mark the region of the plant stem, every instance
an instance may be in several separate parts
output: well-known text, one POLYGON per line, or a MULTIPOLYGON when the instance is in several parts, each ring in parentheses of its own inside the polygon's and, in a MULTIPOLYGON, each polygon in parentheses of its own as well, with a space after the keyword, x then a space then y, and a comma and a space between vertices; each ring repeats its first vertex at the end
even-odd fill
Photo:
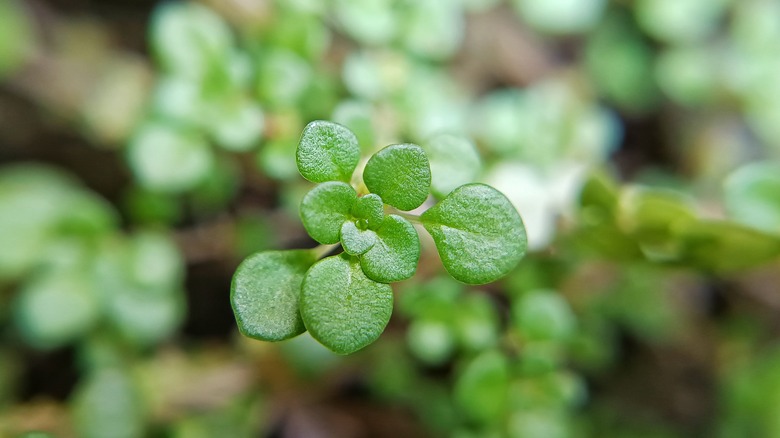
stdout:
POLYGON ((334 249, 340 245, 338 242, 334 244, 322 244, 312 249, 317 259, 321 259, 329 253, 334 249))
POLYGON ((414 224, 422 224, 422 222, 419 215, 416 215, 408 213, 403 212, 396 209, 392 209, 391 213, 400 216, 414 224))

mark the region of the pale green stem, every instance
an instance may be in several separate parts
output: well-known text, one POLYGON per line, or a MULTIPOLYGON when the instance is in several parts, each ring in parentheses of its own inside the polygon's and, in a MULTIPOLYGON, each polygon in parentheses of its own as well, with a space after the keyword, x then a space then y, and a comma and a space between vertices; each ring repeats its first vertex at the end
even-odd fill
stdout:
POLYGON ((338 242, 334 244, 322 244, 312 249, 312 251, 317 259, 320 259, 332 251, 332 250, 340 245, 338 242))
POLYGON ((404 212, 398 210, 393 208, 390 213, 400 216, 414 224, 422 224, 422 222, 420 216, 404 212))

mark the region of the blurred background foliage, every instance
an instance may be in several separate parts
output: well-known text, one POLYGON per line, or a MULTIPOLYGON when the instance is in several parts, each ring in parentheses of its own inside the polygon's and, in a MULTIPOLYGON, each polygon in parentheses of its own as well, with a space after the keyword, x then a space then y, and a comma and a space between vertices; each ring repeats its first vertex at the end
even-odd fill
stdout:
POLYGON ((780 437, 780 160, 780 0, 227 0, 178 1, 0 0, 0 436, 57 437, 655 437, 780 437), (238 336, 228 299, 231 276, 240 259, 260 249, 314 247, 299 223, 297 206, 310 184, 297 176, 293 154, 303 125, 314 119, 330 119, 354 129, 366 154, 388 143, 416 142, 431 154, 434 195, 441 196, 463 182, 477 180, 495 185, 510 198, 525 219, 532 251, 508 278, 483 287, 466 287, 445 275, 431 244, 426 241, 417 277, 396 287, 396 312, 381 340, 355 355, 336 357, 305 334, 282 344, 261 343, 238 336))

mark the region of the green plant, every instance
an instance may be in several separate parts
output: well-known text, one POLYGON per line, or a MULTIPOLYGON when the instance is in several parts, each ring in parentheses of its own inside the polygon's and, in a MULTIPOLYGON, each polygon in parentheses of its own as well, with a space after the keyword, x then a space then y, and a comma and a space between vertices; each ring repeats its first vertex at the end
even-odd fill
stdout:
POLYGON ((470 284, 482 284, 494 281, 511 271, 526 252, 526 233, 521 217, 503 194, 486 184, 470 183, 457 187, 419 216, 405 212, 420 208, 427 201, 431 188, 431 175, 428 157, 422 147, 412 144, 392 144, 372 155, 366 164, 361 179, 353 175, 360 159, 360 150, 356 136, 346 127, 332 122, 314 121, 305 126, 296 154, 298 170, 305 179, 319 184, 305 196, 300 206, 300 217, 309 236, 323 245, 313 250, 263 251, 250 256, 236 269, 231 288, 231 302, 241 332, 247 336, 265 341, 279 341, 296 336, 308 330, 314 338, 333 351, 342 354, 355 352, 377 339, 390 319, 393 306, 391 283, 411 278, 415 274, 421 251, 419 238, 413 223, 422 226, 431 234, 446 269, 457 280, 470 284), (343 247, 343 253, 318 260, 339 244, 343 247))

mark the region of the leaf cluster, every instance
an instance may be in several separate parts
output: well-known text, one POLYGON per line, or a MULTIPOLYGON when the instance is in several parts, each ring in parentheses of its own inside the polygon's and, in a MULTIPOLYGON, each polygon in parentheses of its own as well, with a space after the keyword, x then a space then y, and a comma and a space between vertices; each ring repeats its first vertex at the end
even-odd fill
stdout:
POLYGON ((418 215, 407 213, 424 205, 430 197, 432 178, 428 156, 421 146, 413 144, 394 144, 381 149, 368 159, 361 177, 354 176, 360 157, 360 148, 355 134, 343 125, 325 121, 313 121, 304 128, 296 153, 297 168, 305 179, 318 184, 304 196, 300 206, 300 215, 304 228, 314 240, 323 245, 341 245, 344 253, 317 260, 318 250, 268 251, 251 255, 238 267, 232 282, 231 301, 240 331, 250 337, 271 342, 288 339, 308 330, 315 339, 336 353, 347 354, 363 348, 378 338, 389 321, 393 306, 391 283, 409 279, 415 274, 421 253, 420 239, 415 224, 422 226, 431 234, 446 269, 455 279, 468 284, 483 284, 497 280, 514 268, 526 252, 526 233, 521 217, 503 194, 486 184, 470 183, 455 188, 439 202, 418 215))

